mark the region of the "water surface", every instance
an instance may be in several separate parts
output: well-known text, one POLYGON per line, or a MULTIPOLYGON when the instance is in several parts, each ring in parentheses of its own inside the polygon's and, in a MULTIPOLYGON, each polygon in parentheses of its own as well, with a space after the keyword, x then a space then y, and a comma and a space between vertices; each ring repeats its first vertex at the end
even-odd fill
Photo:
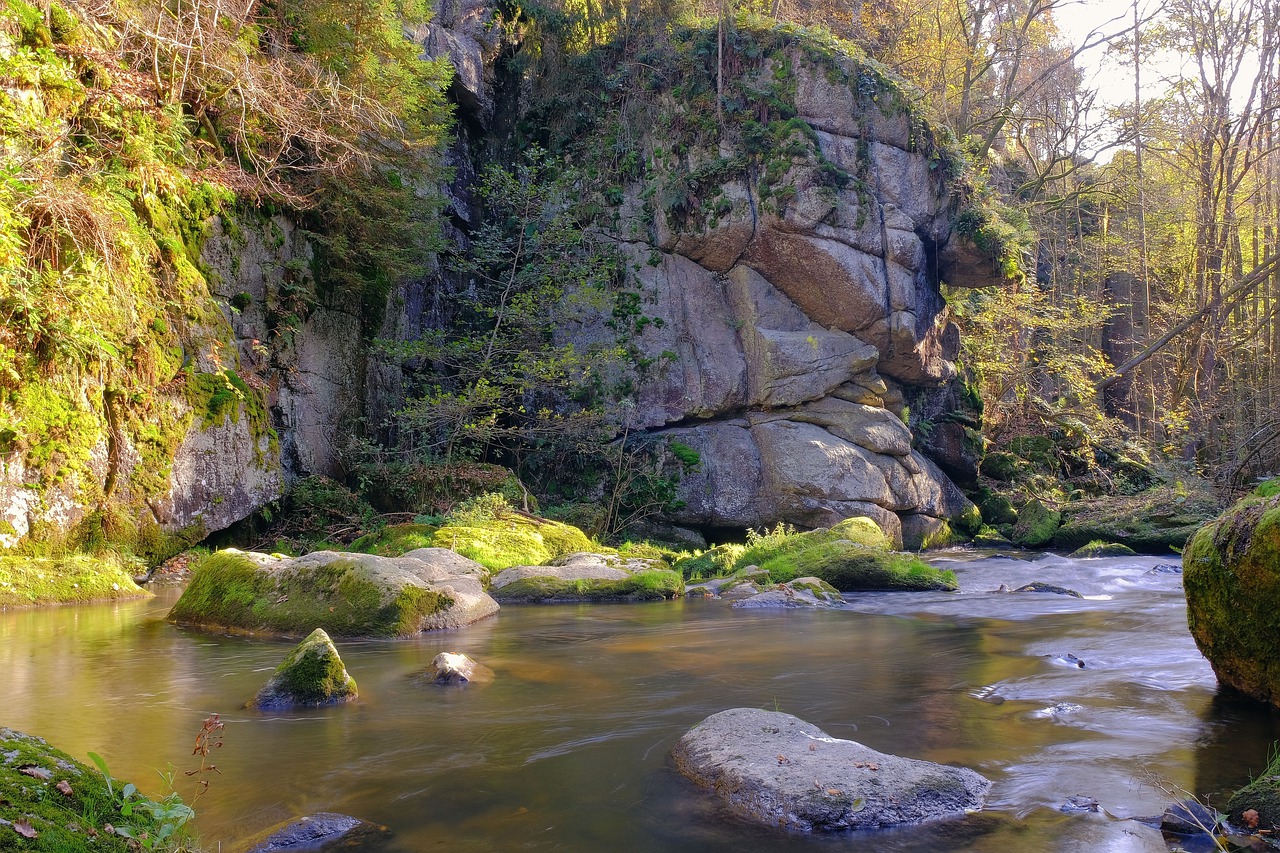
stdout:
POLYGON ((955 554, 934 559, 958 573, 961 593, 850 594, 848 611, 734 611, 726 602, 693 600, 634 605, 513 606, 469 628, 401 641, 338 642, 340 652, 359 684, 360 700, 347 706, 284 714, 254 713, 243 708, 292 643, 190 632, 163 622, 173 594, 142 602, 0 612, 0 724, 45 737, 78 759, 98 751, 116 775, 163 795, 169 768, 179 792, 191 800, 194 738, 205 715, 218 711, 227 723, 208 791, 196 802, 201 835, 226 850, 284 820, 317 811, 340 811, 390 826, 395 834, 380 850, 735 851, 1166 851, 1159 833, 1128 818, 1159 813, 1177 789, 1220 798, 1261 769, 1280 728, 1276 714, 1217 695, 1216 681, 1187 633, 1180 579, 1169 558, 1015 560, 955 554), (671 768, 669 751, 682 733, 710 714, 737 705, 777 709, 885 752, 972 767, 995 782, 986 813, 943 826, 831 838, 799 837, 737 823, 671 768), (439 651, 465 652, 495 671, 494 683, 442 689, 413 679, 439 651), (1034 580, 1074 588, 1086 597, 996 593, 1034 580), (1071 796, 1094 797, 1102 812, 1066 815, 1058 808, 1071 796))

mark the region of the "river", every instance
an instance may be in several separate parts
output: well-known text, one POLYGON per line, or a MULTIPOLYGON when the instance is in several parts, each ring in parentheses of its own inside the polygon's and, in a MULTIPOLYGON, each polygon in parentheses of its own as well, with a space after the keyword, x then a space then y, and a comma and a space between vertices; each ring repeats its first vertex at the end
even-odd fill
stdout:
POLYGON ((1178 790, 1209 796, 1217 803, 1261 769, 1280 734, 1280 716, 1218 694, 1215 678, 1187 632, 1180 578, 1170 558, 1091 559, 982 557, 958 553, 933 555, 932 563, 957 570, 960 593, 849 594, 849 610, 821 612, 734 610, 724 601, 687 600, 646 604, 507 606, 498 616, 464 629, 399 641, 343 641, 338 647, 361 692, 353 705, 284 714, 252 713, 242 708, 291 646, 289 642, 196 633, 164 622, 174 591, 138 602, 0 612, 0 724, 38 735, 83 761, 90 750, 102 754, 114 776, 134 781, 152 796, 168 792, 160 772, 171 767, 178 792, 192 800, 193 741, 206 714, 220 712, 227 726, 207 792, 196 803, 199 833, 210 848, 227 850, 279 822, 317 811, 339 811, 387 825, 394 833, 378 851, 854 851, 1166 851, 1160 833, 1128 818, 1157 814, 1178 790), (673 771, 668 754, 680 735, 709 714, 738 705, 780 710, 882 751, 971 767, 995 782, 986 812, 952 824, 836 838, 806 838, 739 824, 722 816, 713 801, 673 771), (494 682, 445 689, 414 680, 439 651, 464 652, 495 671, 494 682), (1041 593, 995 594, 1034 580, 1071 587, 1085 598, 1041 593), (1059 806, 1076 795, 1097 799, 1098 812, 1064 813, 1059 806))

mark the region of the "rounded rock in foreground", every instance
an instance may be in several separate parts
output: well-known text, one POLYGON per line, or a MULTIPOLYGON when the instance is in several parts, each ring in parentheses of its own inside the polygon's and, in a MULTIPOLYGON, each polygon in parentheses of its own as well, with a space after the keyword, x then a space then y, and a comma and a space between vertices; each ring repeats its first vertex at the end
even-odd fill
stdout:
POLYGON ((295 820, 270 833, 266 838, 249 849, 248 853, 274 853, 286 851, 313 851, 354 847, 363 839, 387 834, 387 828, 349 816, 336 813, 322 812, 295 820))
POLYGON ((837 739, 790 714, 738 707, 712 715, 683 735, 672 753, 678 770, 697 784, 714 792, 736 815, 757 823, 805 832, 827 832, 907 825, 954 817, 981 808, 992 783, 974 771, 881 753, 853 741, 837 739))
POLYGON ((323 629, 318 628, 292 650, 250 702, 249 707, 265 710, 282 710, 301 707, 315 707, 354 700, 358 694, 356 682, 348 673, 331 639, 323 629))

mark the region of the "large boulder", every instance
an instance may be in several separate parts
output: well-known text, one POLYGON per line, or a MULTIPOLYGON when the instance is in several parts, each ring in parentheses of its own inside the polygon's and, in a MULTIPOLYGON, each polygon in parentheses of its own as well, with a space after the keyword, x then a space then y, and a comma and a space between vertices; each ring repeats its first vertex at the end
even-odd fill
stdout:
POLYGON ((499 605, 483 590, 484 567, 444 548, 422 548, 396 558, 360 554, 320 551, 296 558, 228 550, 213 554, 194 569, 192 580, 169 614, 169 620, 187 626, 297 637, 321 626, 334 636, 357 637, 408 636, 422 631, 460 627, 496 613, 499 605))
POLYGON ((491 580, 490 593, 499 602, 592 601, 621 600, 635 601, 674 598, 684 593, 683 575, 670 569, 659 561, 583 552, 567 555, 547 565, 533 566, 514 566, 499 573, 491 580))
POLYGON ((767 826, 810 832, 874 829, 962 816, 966 811, 980 809, 992 784, 974 771, 885 754, 853 741, 833 738, 815 726, 788 714, 739 707, 712 715, 683 735, 672 752, 679 771, 702 787, 711 790, 736 815, 767 826))
POLYGON ((1199 648, 1222 683, 1256 699, 1280 708, 1280 565, 1280 493, 1267 496, 1256 493, 1235 504, 1219 518, 1203 526, 1189 541, 1183 557, 1183 581, 1187 599, 1189 628, 1199 648))
POLYGON ((348 673, 332 640, 324 630, 317 628, 291 651, 249 703, 249 707, 265 710, 285 710, 302 707, 314 707, 343 703, 357 698, 358 690, 354 678, 348 673))

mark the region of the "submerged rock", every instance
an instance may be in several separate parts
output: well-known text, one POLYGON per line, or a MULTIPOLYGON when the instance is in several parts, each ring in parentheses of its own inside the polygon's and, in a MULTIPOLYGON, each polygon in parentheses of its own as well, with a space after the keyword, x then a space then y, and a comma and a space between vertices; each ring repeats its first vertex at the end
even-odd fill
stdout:
POLYGON ((283 710, 300 707, 314 707, 341 703, 358 698, 356 681, 349 675, 332 640, 324 630, 318 628, 291 651, 248 705, 263 710, 283 710))
POLYGON ((1280 495, 1266 496, 1255 494, 1239 502, 1218 519, 1202 527, 1188 543, 1183 562, 1189 628, 1199 648, 1222 683, 1256 699, 1280 708, 1280 645, 1275 641, 1280 634, 1280 495))
POLYGON ((422 675, 423 679, 439 685, 460 685, 475 681, 491 681, 493 676, 492 670, 479 664, 465 654, 442 652, 435 657, 422 675))
POLYGON ((1218 824, 1219 816, 1214 810, 1195 800, 1190 799, 1168 805, 1160 819, 1159 827, 1162 832, 1183 835, 1212 834, 1218 824))
POLYGON ((806 577, 793 580, 734 602, 732 607, 749 609, 764 608, 844 608, 845 603, 838 590, 819 578, 813 577, 806 577))
POLYGON ((816 727, 789 714, 740 707, 712 715, 683 735, 672 753, 679 771, 703 788, 713 791, 733 813, 756 823, 806 832, 825 832, 888 827, 956 817, 981 806, 992 784, 974 771, 880 753, 854 741, 835 739, 816 727))
POLYGON ((192 580, 169 614, 169 619, 181 625, 297 637, 318 626, 337 636, 406 636, 429 630, 460 627, 496 613, 500 606, 483 590, 484 567, 444 548, 422 548, 396 558, 360 554, 320 551, 296 558, 228 550, 211 555, 194 570, 192 580))
POLYGON ((490 593, 499 602, 548 602, 625 600, 629 601, 658 600, 678 597, 685 590, 682 575, 667 568, 661 561, 636 558, 627 559, 613 555, 590 553, 574 553, 553 561, 550 565, 528 566, 514 566, 499 573, 491 580, 490 593))
POLYGON ((279 851, 318 851, 356 847, 364 840, 389 833, 387 828, 349 816, 335 813, 322 812, 295 820, 269 833, 268 837, 251 847, 247 853, 275 853, 279 851))
POLYGON ((1011 592, 1018 593, 1042 593, 1064 595, 1079 598, 1083 598, 1079 592, 1063 587, 1042 582, 1032 582, 1011 590, 1011 592))

